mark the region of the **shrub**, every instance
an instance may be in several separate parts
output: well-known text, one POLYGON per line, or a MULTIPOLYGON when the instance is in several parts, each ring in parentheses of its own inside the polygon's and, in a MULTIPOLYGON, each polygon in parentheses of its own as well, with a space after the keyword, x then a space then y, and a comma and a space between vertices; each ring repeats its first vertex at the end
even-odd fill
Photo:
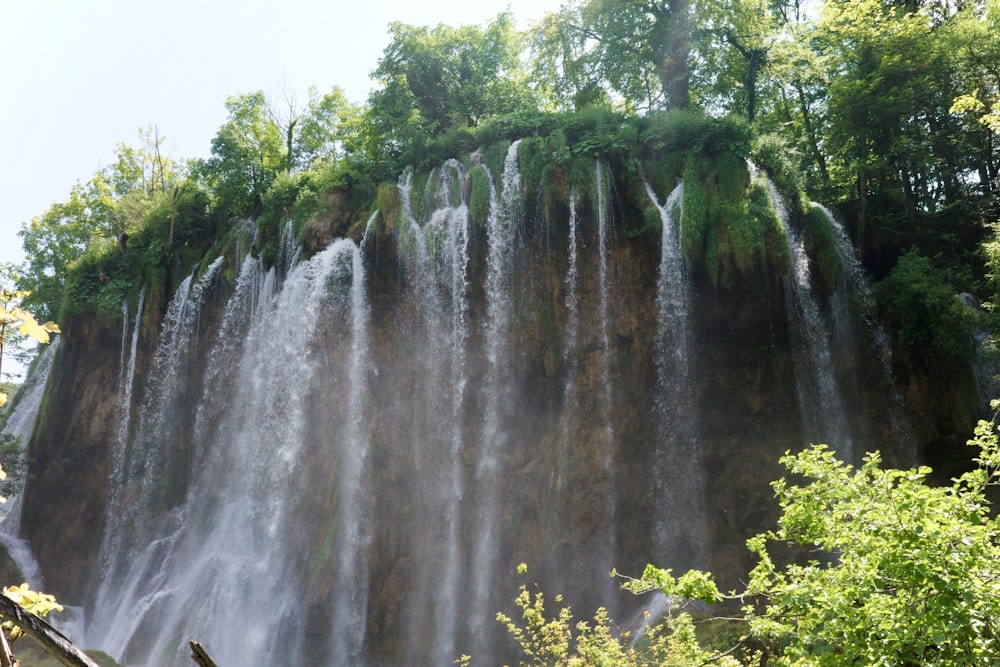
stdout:
POLYGON ((931 260, 913 249, 902 255, 888 277, 875 286, 875 293, 888 323, 898 334, 901 340, 919 349, 931 350, 962 359, 968 359, 974 350, 971 332, 972 315, 950 285, 945 274, 934 266, 931 260))

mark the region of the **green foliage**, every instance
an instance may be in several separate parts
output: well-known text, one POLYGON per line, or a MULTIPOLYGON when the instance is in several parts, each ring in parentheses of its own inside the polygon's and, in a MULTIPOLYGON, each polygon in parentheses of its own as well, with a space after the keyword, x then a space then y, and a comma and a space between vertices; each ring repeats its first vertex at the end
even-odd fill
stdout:
POLYGON ((806 224, 806 237, 808 241, 810 254, 816 259, 815 264, 827 294, 832 293, 836 288, 837 281, 843 270, 843 264, 833 235, 833 231, 826 216, 819 207, 811 206, 805 218, 806 224))
POLYGON ((10 434, 0 433, 0 468, 5 474, 0 482, 0 499, 10 498, 18 493, 23 486, 27 465, 24 459, 23 447, 18 438, 10 434))
MULTIPOLYGON (((638 667, 642 665, 671 665, 677 667, 739 667, 740 663, 732 657, 702 648, 699 644, 691 616, 683 613, 667 619, 665 623, 650 628, 640 648, 633 646, 628 633, 615 628, 605 608, 597 609, 592 621, 579 621, 574 626, 571 608, 562 605, 562 597, 557 595, 554 602, 561 607, 552 618, 546 616, 544 595, 539 591, 531 592, 522 584, 516 601, 523 625, 501 612, 496 618, 516 640, 525 657, 518 663, 523 667, 588 667, 595 666, 638 667)), ((457 664, 469 664, 471 658, 464 656, 457 664)), ((526 574, 527 568, 522 564, 518 569, 519 574, 526 574)), ((752 657, 749 664, 758 664, 752 657)))
POLYGON ((344 90, 336 86, 328 93, 321 96, 315 88, 311 87, 308 93, 309 97, 306 109, 295 120, 297 125, 291 130, 294 132, 290 165, 302 169, 316 169, 336 164, 343 156, 343 139, 349 129, 359 116, 361 110, 347 100, 344 90))
POLYGON ((286 146, 280 129, 269 112, 266 98, 262 90, 228 98, 225 105, 230 115, 212 141, 212 157, 198 165, 197 172, 214 194, 216 199, 215 206, 224 216, 243 216, 260 211, 264 195, 278 174, 286 165, 286 146))
POLYGON ((847 663, 944 665, 993 663, 1000 658, 1000 639, 994 622, 1000 609, 1000 582, 995 575, 1000 556, 1000 532, 983 493, 996 479, 996 436, 992 425, 984 422, 976 429, 983 465, 946 488, 931 488, 925 481, 930 469, 881 470, 878 453, 868 455, 858 471, 836 459, 828 448, 817 447, 781 460, 791 473, 813 481, 800 487, 780 479, 774 486, 783 515, 777 531, 752 539, 749 546, 762 560, 752 573, 748 593, 768 596, 762 612, 751 617, 752 631, 784 644, 785 664, 841 665, 847 663), (811 562, 779 571, 765 549, 768 540, 819 548, 830 554, 840 554, 835 563, 811 562))
POLYGON ((931 260, 912 249, 901 256, 889 276, 875 286, 875 292, 887 320, 902 340, 920 350, 930 350, 966 360, 972 352, 971 315, 947 280, 946 274, 934 266, 931 260))
POLYGON ((384 183, 378 186, 376 199, 377 207, 379 212, 378 223, 381 229, 381 233, 385 235, 395 234, 399 229, 402 223, 402 212, 399 194, 395 185, 384 183))
POLYGON ((489 214, 491 203, 491 186, 488 171, 481 165, 472 169, 469 174, 471 185, 469 201, 469 213, 471 222, 475 225, 485 226, 489 214))
POLYGON ((781 479, 772 484, 782 513, 776 529, 748 539, 748 549, 759 559, 742 594, 721 595, 708 574, 692 571, 675 580, 670 571, 649 566, 641 579, 627 581, 625 587, 634 591, 660 590, 669 595, 715 602, 727 597, 741 600, 750 632, 770 647, 769 665, 994 665, 1000 658, 1000 630, 995 623, 1000 613, 1000 523, 990 510, 986 490, 997 484, 1000 459, 996 422, 980 421, 969 444, 978 448, 977 467, 943 488, 928 485, 929 468, 882 469, 879 453, 868 454, 859 469, 842 462, 823 444, 794 455, 787 454, 780 460, 797 482, 781 479), (786 555, 789 547, 799 550, 805 558, 781 566, 771 547, 786 555))
POLYGON ((685 110, 676 110, 651 115, 639 121, 639 137, 647 153, 658 154, 665 152, 685 152, 695 151, 711 156, 727 153, 732 153, 740 157, 750 156, 753 137, 752 129, 744 120, 734 116, 715 118, 702 113, 685 110))
POLYGON ((370 96, 356 145, 370 160, 397 172, 407 165, 434 164, 457 154, 456 148, 471 149, 471 135, 466 131, 491 118, 536 107, 531 88, 527 85, 518 56, 521 50, 520 37, 510 13, 503 13, 482 27, 468 26, 454 28, 442 24, 434 28, 418 27, 396 22, 390 24, 391 41, 384 51, 374 75, 382 87, 370 96))
POLYGON ((704 268, 714 284, 729 287, 768 264, 776 275, 784 275, 791 265, 787 236, 772 202, 765 182, 761 176, 750 180, 745 162, 735 154, 726 152, 709 158, 701 153, 689 153, 682 175, 684 185, 682 226, 682 244, 686 256, 693 266, 704 268))
POLYGON ((765 171, 793 214, 805 215, 811 207, 805 195, 805 185, 804 172, 800 163, 800 157, 782 136, 771 134, 758 136, 754 139, 750 154, 751 158, 757 167, 765 171))

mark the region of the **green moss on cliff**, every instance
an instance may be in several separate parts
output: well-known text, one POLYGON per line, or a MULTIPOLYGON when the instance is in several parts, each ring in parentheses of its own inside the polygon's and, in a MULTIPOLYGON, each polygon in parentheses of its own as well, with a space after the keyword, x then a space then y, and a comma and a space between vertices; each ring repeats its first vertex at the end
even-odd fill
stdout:
POLYGON ((469 175, 471 184, 469 200, 469 213, 472 224, 479 226, 485 226, 489 214, 491 197, 491 186, 488 173, 485 167, 481 165, 472 169, 469 175))
POLYGON ((843 270, 843 266, 830 223, 823 211, 817 207, 810 207, 805 217, 805 230, 811 256, 815 258, 815 263, 824 292, 829 295, 836 289, 837 281, 843 270))

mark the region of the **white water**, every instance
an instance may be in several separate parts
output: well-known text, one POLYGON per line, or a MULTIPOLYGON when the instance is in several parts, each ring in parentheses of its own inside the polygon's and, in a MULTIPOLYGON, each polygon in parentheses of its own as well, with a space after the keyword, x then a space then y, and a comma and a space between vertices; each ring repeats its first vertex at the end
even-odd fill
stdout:
POLYGON ((609 475, 613 475, 614 426, 610 416, 612 405, 612 385, 610 376, 611 360, 611 353, 609 335, 609 305, 608 301, 610 293, 609 261, 610 245, 608 226, 608 205, 606 193, 609 185, 604 175, 604 166, 600 160, 596 160, 594 177, 597 196, 598 238, 598 272, 600 340, 601 351, 600 368, 600 388, 606 431, 607 447, 605 461, 605 467, 609 475))
POLYGON ((793 352, 800 413, 807 441, 813 443, 825 443, 836 449, 840 457, 848 461, 853 461, 853 440, 831 353, 830 328, 824 319, 812 287, 809 261, 803 237, 789 225, 787 209, 773 184, 769 180, 768 185, 771 201, 777 211, 788 240, 792 266, 791 275, 785 279, 786 303, 793 345, 793 352))
MULTIPOLYGON (((880 362, 881 383, 884 391, 892 398, 887 416, 894 432, 902 434, 908 440, 913 440, 912 427, 905 413, 904 400, 893 378, 892 363, 892 350, 889 336, 883 325, 875 318, 875 307, 871 284, 863 267, 855 254, 853 245, 842 225, 828 208, 813 201, 812 205, 823 213, 832 231, 835 244, 843 267, 833 299, 834 332, 843 344, 848 344, 855 339, 851 304, 856 301, 860 307, 860 312, 870 344, 880 362)), ((912 465, 918 464, 914 458, 906 462, 912 465)), ((854 391, 860 391, 860 387, 854 387, 854 391)))
POLYGON ((175 297, 177 313, 165 319, 163 336, 172 341, 149 376, 171 374, 132 425, 134 446, 127 452, 130 481, 120 492, 143 509, 142 520, 115 515, 111 529, 133 548, 107 547, 115 567, 90 609, 87 642, 135 665, 188 664, 187 640, 202 640, 221 666, 275 662, 292 665, 449 664, 463 652, 488 660, 505 654, 495 611, 512 612, 516 586, 506 574, 523 557, 532 569, 547 557, 550 535, 559 561, 544 563, 543 585, 590 596, 586 605, 571 601, 578 618, 591 615, 590 601, 615 605, 615 584, 600 575, 646 548, 666 567, 673 558, 700 558, 704 531, 696 390, 690 383, 700 363, 690 338, 693 305, 679 243, 680 189, 658 203, 664 231, 655 290, 629 285, 623 240, 612 235, 609 169, 593 165, 594 201, 578 210, 578 193, 571 189, 566 264, 522 246, 524 198, 515 145, 508 154, 499 188, 492 186, 489 224, 473 228, 462 196, 470 181, 461 163, 449 161, 436 170, 426 188, 413 186, 413 173, 404 173, 397 186, 402 205, 396 248, 378 247, 365 233, 365 252, 343 240, 304 263, 295 262, 287 226, 276 268, 266 272, 257 259, 246 257, 215 331, 192 316, 197 283, 192 277, 175 297), (617 299, 641 293, 657 338, 630 346, 622 341, 634 331, 617 299), (552 303, 552 357, 537 355, 532 305, 552 303), (656 395, 621 411, 630 366, 650 385, 655 365, 656 395), (385 300, 368 308, 365 262, 373 275, 385 255, 393 259, 372 297, 385 300), (637 509, 628 470, 661 505, 637 509), (637 414, 641 429, 610 419, 637 414), (622 443, 631 431, 649 435, 649 441, 622 443), (526 292, 537 287, 549 292, 535 302, 526 292), (562 514, 551 514, 551 499, 561 503, 562 514))
POLYGON ((406 444, 414 463, 414 474, 426 480, 423 502, 432 509, 423 530, 436 536, 413 586, 413 607, 406 612, 408 644, 418 650, 430 644, 434 664, 448 664, 456 654, 455 638, 462 623, 463 557, 460 535, 463 497, 465 493, 461 455, 466 445, 461 424, 467 386, 466 347, 469 335, 468 308, 469 225, 468 208, 460 197, 466 176, 463 165, 450 159, 429 179, 425 196, 432 211, 424 224, 414 218, 411 199, 412 175, 405 171, 398 184, 408 236, 400 239, 401 250, 408 253, 407 271, 413 278, 417 311, 402 333, 404 344, 419 350, 420 377, 413 400, 420 412, 412 419, 406 444))
MULTIPOLYGON (((200 460, 190 462, 191 485, 179 505, 146 515, 144 523, 118 528, 129 531, 128 567, 106 583, 98 598, 87 629, 87 642, 131 664, 186 664, 186 640, 200 638, 220 665, 303 660, 304 642, 300 623, 290 624, 300 608, 304 594, 287 574, 295 559, 291 498, 283 487, 299 473, 300 452, 307 444, 306 421, 311 378, 318 369, 301 351, 317 334, 323 314, 347 321, 343 353, 352 359, 341 382, 346 398, 329 407, 341 464, 334 507, 340 516, 331 565, 341 581, 335 595, 343 599, 337 628, 328 634, 342 653, 340 664, 354 664, 364 637, 364 568, 357 556, 365 547, 365 507, 359 492, 368 448, 361 425, 365 418, 360 408, 368 370, 367 309, 359 251, 351 241, 339 241, 307 262, 292 268, 280 291, 271 292, 274 278, 260 275, 256 262, 246 261, 220 329, 231 331, 245 324, 242 346, 218 337, 208 359, 237 355, 237 363, 227 375, 215 370, 212 399, 227 401, 227 407, 214 412, 211 426, 198 435, 211 441, 200 446, 200 460), (141 644, 131 643, 136 635, 153 638, 141 644)), ((201 334, 181 316, 166 319, 158 376, 169 375, 186 356, 165 342, 185 339, 191 348, 201 334)), ((182 401, 149 400, 146 405, 158 407, 157 424, 183 420, 182 401)), ((172 309, 192 315, 189 285, 182 285, 173 301, 188 303, 172 309)), ((147 441, 148 458, 164 448, 147 441)), ((182 479, 185 472, 175 469, 170 472, 182 479)))
POLYGON ((658 555, 666 562, 677 562, 700 566, 704 563, 706 542, 705 483, 698 437, 698 412, 695 408, 698 388, 693 379, 691 352, 691 289, 681 245, 683 185, 678 183, 662 206, 648 181, 645 185, 649 199, 658 210, 662 224, 660 261, 657 282, 657 333, 655 356, 657 374, 655 404, 658 425, 655 479, 658 511, 656 525, 658 555))
POLYGON ((568 258, 566 275, 564 280, 565 294, 566 323, 564 331, 562 360, 565 376, 563 392, 564 409, 561 416, 559 449, 555 479, 556 493, 561 493, 569 472, 572 446, 577 435, 572 427, 580 410, 580 402, 577 396, 579 371, 578 364, 580 329, 580 300, 578 294, 579 270, 578 266, 579 250, 579 236, 578 193, 575 185, 570 191, 567 250, 568 258))
POLYGON ((491 584, 497 563, 499 531, 496 507, 501 473, 500 456, 508 445, 508 433, 505 427, 505 412, 512 402, 510 377, 504 363, 506 357, 506 340, 512 296, 510 271, 523 202, 518 150, 520 142, 516 140, 508 149, 501 178, 502 188, 498 197, 491 185, 490 210, 487 223, 486 317, 485 328, 486 377, 484 387, 485 403, 479 452, 476 461, 475 481, 477 492, 475 500, 479 525, 470 562, 475 568, 472 574, 472 629, 478 643, 483 643, 488 624, 493 623, 491 584))
MULTIPOLYGON (((16 438, 23 453, 34 429, 48 379, 60 341, 60 337, 55 337, 52 342, 40 352, 39 359, 19 390, 15 405, 1 433, 16 438)), ((7 498, 0 528, 0 540, 5 545, 27 581, 36 591, 42 586, 42 577, 37 565, 26 543, 19 539, 21 515, 21 496, 18 494, 12 498, 7 498)))
MULTIPOLYGON (((112 520, 121 514, 120 499, 125 473, 128 439, 132 418, 132 403, 135 377, 137 352, 140 335, 145 298, 145 287, 139 292, 131 339, 127 354, 124 343, 128 338, 128 313, 127 304, 123 302, 123 332, 122 336, 123 346, 120 356, 119 385, 117 389, 119 418, 115 441, 111 457, 111 468, 109 478, 109 500, 106 507, 106 518, 108 525, 112 525, 112 520)), ((105 550, 104 563, 108 567, 107 556, 108 550, 105 550)), ((104 539, 116 539, 116 536, 109 536, 104 539)))

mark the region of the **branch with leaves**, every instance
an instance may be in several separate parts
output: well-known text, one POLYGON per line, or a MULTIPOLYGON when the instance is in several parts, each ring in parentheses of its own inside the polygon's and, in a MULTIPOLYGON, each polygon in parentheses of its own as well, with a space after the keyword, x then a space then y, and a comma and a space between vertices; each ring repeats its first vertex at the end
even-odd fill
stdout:
MULTIPOLYGON (((49 321, 42 324, 38 323, 33 315, 17 305, 31 292, 23 291, 1 290, 0 295, 0 369, 2 369, 4 347, 11 333, 16 333, 22 336, 29 337, 43 344, 48 343, 50 339, 50 334, 60 333, 59 327, 53 322, 49 321)), ((4 393, 0 391, 0 406, 4 405, 9 397, 4 393)))

